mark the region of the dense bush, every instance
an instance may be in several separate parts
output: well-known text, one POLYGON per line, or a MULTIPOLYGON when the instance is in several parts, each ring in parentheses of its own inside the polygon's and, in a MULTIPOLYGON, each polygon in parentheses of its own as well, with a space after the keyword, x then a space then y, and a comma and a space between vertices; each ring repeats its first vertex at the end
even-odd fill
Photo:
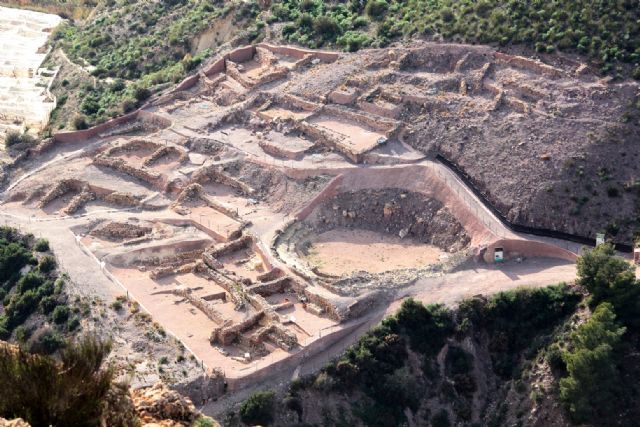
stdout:
POLYGON ((57 305, 53 311, 52 315, 52 319, 55 323, 60 324, 64 323, 68 320, 70 311, 68 306, 64 305, 57 305))
POLYGON ((6 148, 20 144, 33 144, 38 141, 31 135, 25 132, 23 133, 16 131, 8 131, 5 135, 5 144, 6 148))
POLYGON ((561 320, 574 311, 577 304, 581 297, 579 293, 570 289, 565 285, 558 285, 545 288, 535 289, 525 289, 499 293, 487 300, 481 299, 464 300, 460 305, 459 313, 462 323, 468 323, 477 328, 485 330, 490 334, 490 348, 495 369, 498 374, 505 378, 511 377, 517 373, 520 357, 520 351, 529 348, 533 353, 538 349, 531 346, 543 346, 545 342, 544 333, 549 331, 561 320), (538 335, 538 340, 533 340, 538 335))
POLYGON ((275 393, 270 391, 261 391, 255 393, 242 403, 240 410, 240 415, 243 422, 249 425, 268 425, 272 423, 274 415, 275 393))
MULTIPOLYGON (((65 297, 60 294, 60 290, 64 282, 56 278, 56 262, 54 257, 50 255, 43 255, 38 262, 29 248, 33 246, 34 250, 49 247, 46 241, 39 240, 34 243, 32 235, 21 235, 14 229, 6 227, 0 227, 0 296, 5 307, 3 313, 0 317, 0 339, 8 339, 14 329, 22 325, 30 316, 38 311, 44 315, 54 311, 65 297), (22 272, 23 268, 37 264, 37 268, 22 272)), ((68 319, 60 317, 60 323, 64 323, 68 319)), ((57 316, 64 316, 59 311, 57 316)))
POLYGON ((5 346, 0 346, 0 417, 9 418, 21 417, 34 426, 81 426, 99 426, 104 405, 103 401, 112 384, 113 370, 109 367, 102 366, 111 348, 110 342, 101 342, 93 337, 85 337, 76 344, 67 346, 62 352, 59 361, 47 356, 31 354, 22 349, 5 346))
POLYGON ((34 247, 34 249, 39 252, 45 252, 49 250, 49 244, 48 240, 44 239, 39 239, 35 242, 34 247))
POLYGON ((606 244, 591 250, 587 250, 579 259, 577 264, 578 282, 587 288, 591 295, 591 304, 593 308, 603 301, 610 302, 622 322, 629 325, 640 326, 640 286, 635 276, 635 268, 624 259, 616 255, 612 245, 606 244))
MULTIPOLYGON (((634 70, 630 73, 640 79, 640 9, 634 0, 613 1, 609 0, 554 0, 550 1, 536 0, 488 0, 479 2, 475 0, 402 0, 378 0, 339 2, 309 2, 297 0, 285 0, 273 4, 271 11, 273 19, 286 23, 298 22, 295 26, 284 26, 282 36, 288 40, 312 47, 317 47, 328 41, 340 40, 325 38, 326 26, 300 25, 323 16, 338 24, 339 28, 334 28, 335 33, 345 34, 366 26, 366 20, 370 19, 376 27, 375 38, 370 43, 374 45, 384 45, 396 38, 412 35, 441 35, 448 39, 455 38, 474 43, 524 44, 546 53, 561 50, 578 52, 589 57, 605 72, 617 73, 623 64, 628 63, 634 70), (308 17, 300 19, 304 13, 308 17)), ((360 32, 358 37, 351 36, 351 44, 343 40, 339 45, 351 51, 370 44, 354 42, 370 35, 360 32)))

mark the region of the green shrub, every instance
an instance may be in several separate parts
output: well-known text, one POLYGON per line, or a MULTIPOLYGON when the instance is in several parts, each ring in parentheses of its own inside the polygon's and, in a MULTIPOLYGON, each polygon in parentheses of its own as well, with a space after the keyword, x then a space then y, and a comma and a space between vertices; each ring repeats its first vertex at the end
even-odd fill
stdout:
POLYGON ((50 328, 45 328, 34 333, 30 340, 29 351, 33 353, 42 354, 46 355, 51 354, 65 346, 65 342, 58 332, 50 328))
POLYGON ((5 135, 5 145, 6 147, 10 147, 21 143, 22 141, 22 136, 20 132, 16 131, 7 131, 5 135))
POLYGON ((271 391, 260 391, 255 393, 242 403, 240 409, 240 416, 243 422, 250 425, 268 425, 272 423, 274 415, 275 393, 271 391))
POLYGON ((61 324, 67 321, 69 317, 70 311, 68 306, 66 305, 59 305, 54 308, 52 315, 52 318, 53 322, 57 324, 61 324))
POLYGON ((123 309, 123 305, 121 301, 117 300, 111 304, 111 308, 116 311, 119 312, 123 309))
POLYGON ((47 356, 30 354, 22 349, 13 349, 9 347, 0 347, 0 416, 12 418, 21 417, 34 426, 99 426, 105 399, 111 387, 114 373, 110 367, 103 367, 103 363, 111 348, 111 343, 103 343, 92 337, 85 337, 76 344, 70 345, 60 354, 60 361, 47 356))
POLYGON ((36 241, 34 245, 34 249, 39 252, 46 252, 50 249, 48 240, 46 239, 41 238, 36 241))
POLYGON ((46 274, 49 273, 55 269, 57 265, 55 258, 52 256, 47 255, 47 256, 42 257, 39 263, 38 268, 39 271, 46 274))
POLYGON ((194 427, 215 427, 218 425, 210 418, 202 415, 194 421, 193 426, 194 427))
POLYGON ((27 328, 23 326, 20 326, 15 329, 15 336, 17 341, 21 343, 25 343, 29 338, 30 336, 30 332, 27 328))
POLYGON ((141 102, 147 99, 151 96, 151 92, 147 88, 141 87, 137 87, 135 90, 134 95, 137 101, 141 102))
POLYGON ((73 331, 77 329, 80 325, 80 321, 78 317, 76 316, 74 316, 70 318, 67 323, 67 330, 69 331, 73 331))
POLYGON ((39 306, 40 310, 43 314, 47 314, 52 312, 56 307, 59 304, 57 298, 54 296, 46 296, 40 300, 39 306))
POLYGON ((313 23, 313 27, 315 31, 323 40, 330 41, 335 41, 340 33, 340 26, 334 18, 327 16, 320 16, 315 19, 313 23))
POLYGON ((579 258, 577 263, 578 283, 586 287, 591 295, 591 303, 592 307, 604 301, 611 302, 620 320, 627 324, 636 326, 640 324, 640 285, 635 277, 635 269, 624 259, 616 255, 613 246, 609 244, 603 244, 592 250, 587 250, 579 258))
POLYGON ((379 20, 382 18, 387 11, 389 7, 389 5, 386 0, 368 0, 365 9, 366 14, 372 18, 372 19, 379 20))

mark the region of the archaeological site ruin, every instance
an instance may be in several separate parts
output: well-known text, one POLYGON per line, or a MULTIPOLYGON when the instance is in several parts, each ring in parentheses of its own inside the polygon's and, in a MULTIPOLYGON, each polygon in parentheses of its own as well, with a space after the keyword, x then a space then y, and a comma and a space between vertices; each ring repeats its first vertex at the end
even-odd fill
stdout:
POLYGON ((455 144, 446 152, 426 143, 420 115, 427 111, 433 119, 457 116, 472 120, 497 112, 514 118, 551 113, 557 93, 564 93, 581 72, 501 53, 486 47, 421 43, 409 48, 369 50, 354 55, 261 44, 231 50, 169 91, 153 97, 141 109, 86 130, 59 133, 29 153, 47 161, 9 186, 3 207, 6 212, 33 217, 33 221, 64 220, 70 236, 114 282, 191 351, 213 375, 222 376, 233 390, 329 347, 368 322, 371 314, 392 302, 396 291, 424 278, 448 274, 469 263, 492 263, 498 248, 506 261, 542 257, 573 262, 577 249, 549 238, 520 235, 507 228, 451 168, 435 158, 456 158, 455 144))

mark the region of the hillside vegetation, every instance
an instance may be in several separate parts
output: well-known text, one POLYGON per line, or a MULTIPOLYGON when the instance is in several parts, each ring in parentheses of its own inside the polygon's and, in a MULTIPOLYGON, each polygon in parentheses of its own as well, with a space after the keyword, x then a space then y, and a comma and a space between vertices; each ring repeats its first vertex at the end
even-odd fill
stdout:
MULTIPOLYGON (((185 0, 140 2, 136 1, 119 0, 100 3, 95 10, 92 18, 86 22, 80 21, 71 21, 60 26, 54 34, 52 43, 55 48, 60 48, 77 67, 69 67, 56 51, 50 60, 51 65, 62 64, 63 70, 53 89, 63 110, 74 110, 75 114, 54 112, 50 130, 72 127, 80 129, 133 110, 155 92, 177 83, 212 53, 210 49, 199 49, 194 42, 202 33, 228 21, 232 22, 230 32, 246 38, 247 42, 256 37, 257 32, 242 32, 242 28, 250 28, 253 24, 252 18, 259 12, 255 3, 241 3, 212 0, 185 0)), ((221 31, 215 35, 210 47, 215 48, 232 36, 221 31)))
POLYGON ((388 318, 362 338, 341 357, 327 366, 319 374, 293 382, 286 396, 260 392, 243 403, 238 414, 230 414, 227 425, 259 423, 276 425, 379 426, 417 425, 422 426, 476 425, 491 426, 514 425, 634 425, 637 418, 640 366, 638 355, 640 286, 630 265, 615 255, 611 246, 603 246, 585 254, 578 263, 579 278, 577 286, 559 285, 541 289, 524 289, 463 301, 455 311, 438 304, 427 306, 412 300, 406 300, 397 314, 388 318))
POLYGON ((408 0, 404 1, 384 0, 329 2, 314 0, 287 0, 272 3, 270 21, 285 22, 281 34, 286 40, 313 47, 335 44, 352 51, 367 46, 383 46, 398 38, 412 36, 441 36, 446 40, 474 43, 524 44, 540 52, 552 53, 557 49, 586 55, 601 67, 603 72, 623 72, 625 63, 633 64, 635 77, 640 79, 640 8, 635 0, 555 0, 551 1, 533 0, 408 0))
POLYGON ((0 226, 0 340, 11 339, 16 342, 27 344, 32 351, 51 354, 63 345, 63 334, 74 332, 80 325, 80 320, 71 310, 67 304, 67 297, 62 290, 65 282, 64 278, 58 275, 56 261, 49 249, 48 241, 42 239, 36 240, 33 235, 22 235, 14 228, 0 226))
MULTIPOLYGON (((68 77, 62 72, 53 92, 62 97, 60 110, 79 110, 81 116, 75 118, 71 113, 54 114, 50 131, 72 127, 81 128, 133 110, 152 93, 180 80, 230 38, 225 32, 232 32, 237 42, 251 42, 265 37, 314 48, 325 47, 354 51, 361 48, 384 46, 395 40, 411 37, 438 38, 461 42, 527 46, 539 52, 549 53, 559 50, 578 53, 587 57, 605 73, 640 78, 640 9, 634 0, 598 0, 593 2, 562 0, 547 1, 493 0, 472 1, 436 0, 353 0, 345 1, 289 0, 275 2, 203 0, 178 0, 141 2, 129 0, 109 0, 98 3, 88 20, 72 20, 60 27, 54 38, 54 46, 63 49, 72 61, 85 69, 87 75, 80 79, 78 75, 68 77), (215 40, 205 49, 198 49, 196 42, 204 32, 216 31, 215 40), (233 24, 224 31, 215 29, 229 20, 233 24), (69 97, 76 100, 66 105, 69 97)), ((66 17, 72 16, 77 8, 91 6, 89 2, 57 3, 58 13, 66 17)), ((25 5, 32 8, 41 8, 52 3, 43 0, 25 5)))

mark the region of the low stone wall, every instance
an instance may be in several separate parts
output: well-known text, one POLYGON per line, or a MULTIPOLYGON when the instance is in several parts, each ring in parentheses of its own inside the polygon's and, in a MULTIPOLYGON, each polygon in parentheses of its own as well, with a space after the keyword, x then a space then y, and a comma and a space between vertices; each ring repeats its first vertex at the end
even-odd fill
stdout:
POLYGON ((237 239, 220 245, 210 247, 206 252, 209 255, 215 258, 218 258, 245 248, 253 243, 253 238, 249 235, 245 235, 237 239))
POLYGON ((388 137, 395 131, 398 126, 397 121, 387 120, 381 120, 380 118, 372 117, 366 114, 332 105, 327 105, 322 109, 327 113, 340 117, 344 117, 357 123, 362 124, 370 128, 379 132, 383 132, 388 137))
POLYGON ((209 341, 213 344, 219 343, 225 346, 231 344, 238 339, 239 335, 256 325, 264 316, 264 311, 259 311, 241 322, 230 326, 214 328, 209 341))
POLYGON ((200 77, 196 74, 186 78, 176 86, 174 90, 177 91, 182 91, 187 90, 191 88, 196 85, 200 77))
MULTIPOLYGON (((229 293, 231 300, 237 308, 243 307, 245 303, 245 298, 243 288, 241 284, 231 280, 215 270, 214 266, 203 265, 201 269, 197 271, 202 273, 224 289, 229 293)), ((205 264, 207 264, 213 260, 204 252, 203 257, 205 264)))
POLYGON ((65 207, 62 211, 67 215, 71 215, 84 206, 88 202, 96 199, 96 195, 87 188, 72 198, 71 200, 65 207))
POLYGON ((345 105, 352 104, 357 98, 359 94, 358 90, 354 88, 350 88, 352 89, 348 91, 335 90, 331 92, 328 96, 329 101, 339 104, 345 105))
POLYGON ((570 262, 576 262, 577 258, 576 254, 568 250, 547 243, 535 241, 511 239, 502 239, 494 242, 487 246, 486 250, 483 256, 485 262, 490 263, 494 263, 494 254, 495 248, 503 248, 504 252, 504 257, 507 261, 519 258, 554 258, 564 260, 570 262))
POLYGON ((217 165, 211 165, 211 166, 200 168, 193 175, 192 182, 199 183, 204 183, 210 180, 236 189, 240 191, 244 194, 250 196, 254 194, 255 190, 248 185, 239 180, 228 175, 221 171, 217 165))
POLYGON ((187 289, 174 289, 169 292, 175 295, 185 298, 188 302, 197 308, 205 314, 208 318, 214 322, 219 325, 223 325, 225 322, 224 316, 215 309, 214 305, 200 297, 196 296, 192 294, 191 290, 187 289))
POLYGON ((167 119, 150 112, 139 109, 119 117, 112 119, 88 129, 75 131, 61 132, 56 133, 52 138, 52 143, 71 143, 83 141, 93 138, 119 125, 139 119, 145 122, 149 122, 164 128, 170 126, 171 122, 167 119))
POLYGON ((39 209, 45 207, 54 200, 72 191, 81 191, 86 184, 86 182, 74 179, 66 179, 57 182, 40 200, 38 204, 39 209))
POLYGON ((277 97, 277 100, 282 102, 287 105, 295 107, 307 111, 316 111, 322 108, 323 106, 322 104, 316 103, 291 94, 286 94, 281 97, 277 97))
POLYGON ((170 262, 169 258, 177 260, 184 254, 183 264, 197 259, 204 249, 211 241, 208 239, 196 239, 198 240, 179 241, 174 243, 162 244, 154 246, 137 249, 129 252, 110 255, 106 257, 108 262, 113 266, 126 268, 139 265, 155 266, 159 266, 170 262))
POLYGON ((526 114, 530 112, 530 105, 524 101, 512 96, 502 96, 502 102, 506 105, 515 110, 521 113, 526 114))
POLYGON ((288 46, 274 45, 266 43, 259 43, 257 46, 267 49, 275 53, 293 57, 295 58, 302 59, 307 55, 311 55, 316 58, 326 63, 331 63, 337 60, 340 56, 340 54, 336 52, 314 50, 299 48, 300 47, 288 46))
POLYGON ((188 157, 187 153, 184 151, 172 146, 166 146, 159 148, 155 151, 147 158, 144 160, 143 165, 149 167, 159 160, 163 157, 168 155, 175 154, 178 156, 178 162, 181 163, 185 161, 188 157))
POLYGON ((283 293, 290 288, 291 284, 291 278, 285 276, 285 277, 278 278, 268 282, 259 283, 249 286, 247 290, 255 293, 259 295, 264 297, 279 293, 283 293))
POLYGON ((504 63, 508 65, 542 74, 549 77, 560 77, 565 74, 562 70, 539 61, 520 56, 516 56, 494 51, 493 55, 494 59, 498 62, 504 63))
POLYGON ((152 185, 157 186, 161 177, 161 175, 153 171, 150 171, 143 168, 137 168, 132 166, 122 159, 118 158, 113 158, 101 155, 94 157, 93 163, 96 165, 108 167, 139 179, 152 185))
POLYGON ((171 388, 177 391, 181 394, 188 397, 197 405, 203 404, 210 399, 217 399, 225 393, 226 378, 222 371, 217 368, 213 369, 200 375, 195 379, 188 381, 180 382, 172 384, 171 388))
POLYGON ((368 113, 374 114, 382 117, 386 117, 392 119, 397 119, 402 111, 402 106, 395 105, 391 108, 387 108, 376 104, 372 102, 362 102, 362 101, 357 104, 360 109, 368 113))

